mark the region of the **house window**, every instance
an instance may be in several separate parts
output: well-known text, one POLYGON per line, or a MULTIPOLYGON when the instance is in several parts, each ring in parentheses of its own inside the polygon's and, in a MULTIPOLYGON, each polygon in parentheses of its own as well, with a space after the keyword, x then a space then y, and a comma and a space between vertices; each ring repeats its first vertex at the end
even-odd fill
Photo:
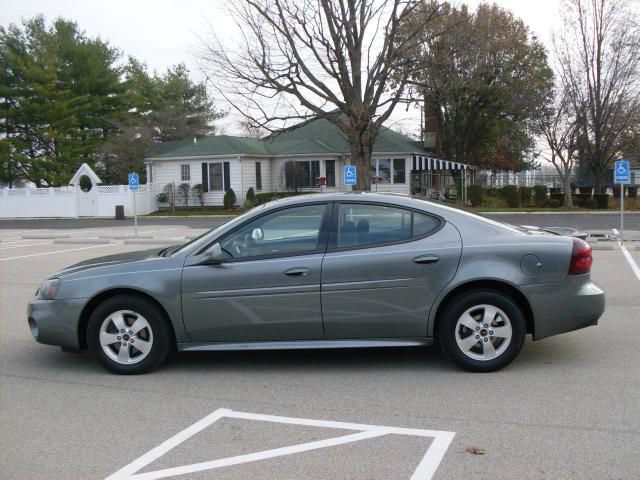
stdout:
POLYGON ((297 161, 291 160, 286 162, 285 167, 285 182, 287 190, 295 190, 301 188, 305 188, 314 187, 316 184, 316 180, 320 175, 320 161, 297 161))
POLYGON ((181 172, 181 179, 184 183, 190 181, 190 165, 186 164, 188 165, 182 165, 180 166, 181 172))
POLYGON ((405 159, 393 159, 393 184, 404 184, 406 181, 405 171, 406 167, 405 159))
POLYGON ((261 167, 261 163, 256 161, 255 166, 256 187, 256 190, 260 191, 261 189, 262 191, 262 184, 261 167))
POLYGON ((223 168, 223 163, 210 163, 209 166, 209 191, 224 191, 223 168))
POLYGON ((403 159, 378 159, 371 159, 371 175, 380 177, 380 184, 389 184, 394 183, 402 184, 406 182, 405 177, 405 160, 403 159))
POLYGON ((329 187, 335 187, 335 160, 326 160, 325 163, 325 174, 327 181, 326 186, 329 187))

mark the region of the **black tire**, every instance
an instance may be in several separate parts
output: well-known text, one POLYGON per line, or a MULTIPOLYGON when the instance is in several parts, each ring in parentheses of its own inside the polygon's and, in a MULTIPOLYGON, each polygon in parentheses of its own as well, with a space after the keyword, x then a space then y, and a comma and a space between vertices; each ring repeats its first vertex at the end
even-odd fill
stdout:
MULTIPOLYGON (((463 293, 451 300, 447 305, 440 320, 438 331, 440 345, 446 356, 460 367, 466 370, 476 372, 490 372, 502 369, 516 358, 523 346, 526 333, 526 323, 523 313, 515 301, 508 296, 500 292, 491 290, 472 290, 463 293), (502 347, 503 338, 488 338, 492 345, 499 345, 495 348, 497 356, 487 360, 472 358, 468 354, 479 356, 484 354, 483 342, 491 329, 484 329, 482 324, 478 323, 480 331, 473 331, 473 337, 477 338, 476 333, 481 338, 466 355, 456 339, 456 329, 458 321, 467 310, 484 305, 492 306, 502 310, 507 317, 511 327, 511 336, 510 341, 502 347)), ((458 326, 460 338, 464 334, 468 336, 471 330, 466 327, 458 326)), ((495 322, 496 326, 505 325, 499 316, 495 322)), ((479 309, 476 318, 481 318, 483 309, 479 309)))
MULTIPOLYGON (((117 295, 102 302, 92 313, 87 326, 87 342, 89 349, 93 355, 102 365, 113 373, 122 374, 140 374, 148 372, 159 366, 167 357, 171 350, 173 339, 170 327, 163 311, 150 301, 134 295, 117 295), (152 340, 150 348, 146 354, 133 348, 134 344, 129 338, 136 340, 137 336, 126 337, 129 341, 126 353, 131 359, 142 358, 130 364, 120 363, 109 355, 103 348, 100 339, 102 324, 115 313, 121 311, 129 311, 142 316, 148 324, 147 328, 140 332, 139 346, 143 335, 152 340)), ((123 343, 113 343, 109 348, 116 357, 123 343)), ((137 318, 133 315, 126 314, 122 316, 126 322, 132 323, 137 318)), ((108 327, 112 332, 105 332, 111 335, 118 335, 117 329, 114 332, 115 323, 110 323, 108 327)))

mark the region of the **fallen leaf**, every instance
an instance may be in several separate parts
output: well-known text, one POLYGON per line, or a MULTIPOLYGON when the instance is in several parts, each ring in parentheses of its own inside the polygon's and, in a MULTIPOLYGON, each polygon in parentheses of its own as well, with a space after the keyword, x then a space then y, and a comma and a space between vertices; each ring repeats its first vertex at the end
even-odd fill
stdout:
POLYGON ((483 455, 486 453, 485 449, 475 446, 469 446, 464 450, 467 452, 476 455, 483 455))

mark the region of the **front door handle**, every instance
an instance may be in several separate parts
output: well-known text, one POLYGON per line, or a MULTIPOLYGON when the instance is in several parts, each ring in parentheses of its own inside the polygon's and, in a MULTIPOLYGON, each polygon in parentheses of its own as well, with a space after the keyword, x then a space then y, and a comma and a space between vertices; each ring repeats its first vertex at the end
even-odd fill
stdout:
POLYGON ((414 257, 413 262, 417 264, 431 264, 436 263, 439 261, 439 257, 438 257, 434 255, 421 255, 423 256, 414 257))
POLYGON ((283 272, 285 275, 290 276, 302 277, 307 276, 310 270, 308 268, 300 267, 301 268, 296 267, 295 268, 291 268, 283 272))

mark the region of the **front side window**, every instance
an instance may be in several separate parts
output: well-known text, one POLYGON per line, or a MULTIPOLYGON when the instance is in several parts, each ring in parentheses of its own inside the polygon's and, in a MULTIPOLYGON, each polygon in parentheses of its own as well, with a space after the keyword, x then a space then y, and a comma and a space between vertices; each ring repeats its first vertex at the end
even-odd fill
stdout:
POLYGON ((391 183, 391 159, 379 159, 378 162, 378 176, 382 178, 380 178, 380 183, 385 184, 391 183))
POLYGON ((244 225, 224 238, 220 243, 224 254, 230 259, 243 259, 254 257, 277 255, 295 255, 313 252, 320 248, 321 228, 326 208, 326 204, 295 207, 277 211, 263 216, 244 225))
POLYGON ((213 192, 214 191, 224 191, 223 170, 223 163, 210 163, 209 166, 209 190, 213 192))
POLYGON ((181 179, 184 183, 190 181, 190 165, 186 164, 188 165, 182 165, 180 166, 181 170, 181 179))
POLYGON ((316 180, 320 175, 320 161, 299 161, 291 160, 286 162, 285 167, 285 180, 286 188, 290 190, 295 190, 301 188, 308 188, 316 186, 316 180))
POLYGON ((336 186, 335 179, 335 160, 326 160, 325 163, 325 170, 327 182, 327 187, 334 187, 336 186))
POLYGON ((402 184, 406 182, 405 172, 406 166, 405 159, 393 159, 393 184, 402 184))
POLYGON ((340 204, 338 214, 337 233, 335 243, 336 248, 372 246, 390 243, 408 241, 414 238, 420 238, 438 229, 442 222, 436 217, 391 206, 371 204, 340 204))

